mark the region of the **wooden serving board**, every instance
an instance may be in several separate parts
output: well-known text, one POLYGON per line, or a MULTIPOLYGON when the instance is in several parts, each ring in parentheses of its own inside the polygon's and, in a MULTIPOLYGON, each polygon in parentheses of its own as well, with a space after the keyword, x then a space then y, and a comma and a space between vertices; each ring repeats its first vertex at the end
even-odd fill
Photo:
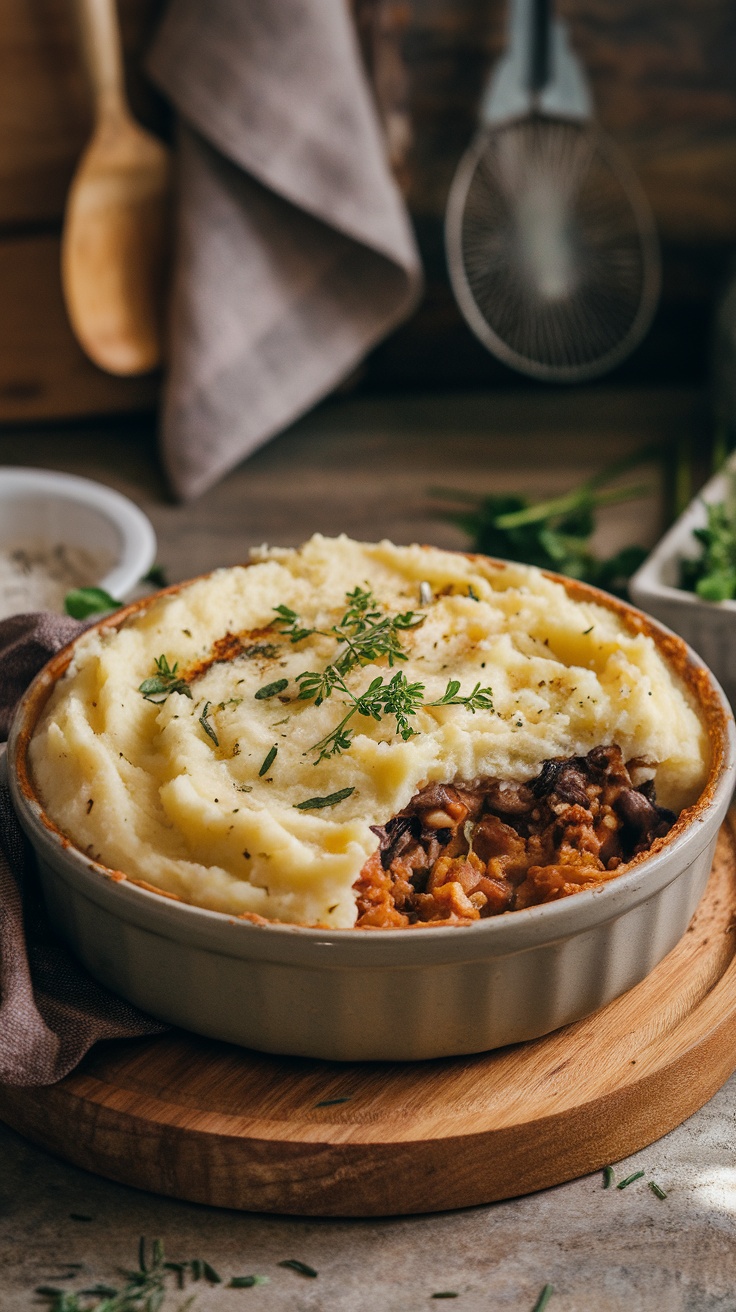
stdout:
POLYGON ((458 1208, 532 1192, 595 1170, 651 1143, 703 1106, 736 1067, 736 848, 732 832, 724 826, 705 898, 682 941, 644 982, 594 1016, 533 1042, 482 1055, 410 1064, 345 1064, 267 1056, 179 1032, 156 1038, 97 1046, 77 1070, 53 1087, 25 1090, 0 1087, 0 1118, 38 1144, 95 1173, 154 1192, 208 1204, 239 1209, 330 1216, 388 1215, 458 1208))

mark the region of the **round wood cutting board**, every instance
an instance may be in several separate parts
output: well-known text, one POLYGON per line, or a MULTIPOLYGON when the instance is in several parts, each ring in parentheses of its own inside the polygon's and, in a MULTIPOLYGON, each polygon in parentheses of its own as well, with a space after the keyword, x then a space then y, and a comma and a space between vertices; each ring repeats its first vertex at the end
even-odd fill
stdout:
POLYGON ((176 1031, 153 1039, 99 1044, 76 1070, 57 1085, 39 1089, 0 1088, 0 1117, 32 1141, 95 1173, 154 1192, 222 1207, 309 1215, 364 1216, 426 1212, 489 1202, 538 1190, 595 1170, 653 1142, 703 1105, 736 1068, 736 850, 730 828, 723 827, 707 892, 683 940, 645 981, 595 1015, 539 1040, 481 1055, 409 1064, 346 1064, 268 1056, 176 1031))

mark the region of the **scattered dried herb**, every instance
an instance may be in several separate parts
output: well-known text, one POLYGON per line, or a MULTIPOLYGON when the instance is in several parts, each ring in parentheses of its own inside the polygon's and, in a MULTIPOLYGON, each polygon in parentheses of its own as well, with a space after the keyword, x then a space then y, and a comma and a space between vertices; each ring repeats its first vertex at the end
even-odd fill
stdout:
POLYGON ((290 1269, 304 1276, 310 1278, 315 1278, 319 1275, 316 1270, 307 1264, 297 1259, 287 1259, 277 1263, 281 1267, 290 1269))
POLYGON ((613 1167, 609 1165, 603 1167, 603 1188, 608 1189, 614 1181, 615 1177, 613 1167))
POLYGON ((256 700, 265 700, 277 695, 285 690, 288 685, 289 679, 283 678, 266 685, 259 689, 254 695, 256 700))
POLYGON ((320 797, 313 797, 295 805, 296 809, 306 810, 319 809, 335 805, 348 797, 355 791, 355 787, 349 787, 326 796, 320 797))
POLYGON ((621 1181, 615 1187, 620 1190, 624 1189, 637 1180, 643 1177, 645 1173, 642 1169, 632 1174, 621 1181))
POLYGON ((205 732, 213 742, 215 746, 219 747, 219 740, 216 732, 214 728, 210 723, 207 717, 211 706, 211 702, 207 701, 199 718, 199 722, 205 732))
POLYGON ((212 1284, 218 1284, 222 1283, 222 1278, 211 1265, 206 1260, 202 1260, 202 1267, 204 1276, 207 1281, 212 1284))
POLYGON ((191 699, 192 693, 186 680, 177 673, 179 667, 177 661, 170 667, 166 656, 162 654, 159 658, 155 658, 156 674, 145 680, 139 686, 138 691, 142 693, 145 699, 160 705, 171 693, 181 693, 191 699))
POLYGON ((264 1285, 269 1282, 269 1277, 258 1275, 245 1275, 247 1276, 232 1277, 228 1284, 228 1288, 250 1288, 255 1286, 264 1285))
POLYGON ((270 768, 276 757, 278 750, 278 745, 274 745, 267 754, 259 770, 259 777, 264 776, 270 768))
POLYGON ((431 1295, 431 1299, 453 1299, 459 1297, 459 1294, 455 1291, 438 1291, 431 1295))
POLYGON ((532 1312, 543 1312, 547 1305, 554 1291, 552 1285, 547 1282, 541 1291, 534 1305, 532 1312))
POLYGON ((65 612, 70 616, 78 620, 82 620, 94 615, 122 608, 123 603, 113 597, 103 589, 98 587, 83 587, 74 589, 66 594, 64 604, 65 612))
POLYGON ((658 1199, 665 1200, 668 1196, 666 1192, 654 1181, 649 1181, 648 1183, 650 1189, 658 1199))

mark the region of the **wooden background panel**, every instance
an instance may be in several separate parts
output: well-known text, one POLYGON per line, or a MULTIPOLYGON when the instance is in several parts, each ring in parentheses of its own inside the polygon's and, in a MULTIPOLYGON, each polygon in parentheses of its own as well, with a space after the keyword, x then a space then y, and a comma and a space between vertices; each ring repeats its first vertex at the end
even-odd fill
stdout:
POLYGON ((151 409, 156 403, 158 384, 155 374, 126 380, 102 372, 87 359, 69 329, 61 294, 59 238, 53 235, 26 236, 0 241, 0 420, 7 423, 151 409))
MULTIPOLYGON (((574 45, 588 67, 601 119, 624 145, 650 196, 664 240, 664 291, 661 309, 645 344, 614 375, 620 381, 703 384, 707 376, 709 324, 736 233, 736 5, 730 0, 559 0, 559 9, 569 21, 574 45)), ((0 422, 135 409, 156 394, 153 382, 112 379, 85 364, 66 324, 49 234, 58 234, 66 188, 89 128, 89 98, 79 61, 70 0, 2 0, 0 7, 0 277, 0 422), (16 238, 34 233, 40 245, 17 247, 16 238)), ((427 275, 427 294, 417 314, 370 357, 357 384, 365 389, 489 387, 524 383, 485 351, 463 324, 447 282, 441 221, 450 178, 473 129, 483 81, 504 44, 506 13, 504 0, 345 0, 352 5, 383 120, 392 164, 413 212, 427 275)), ((119 0, 130 95, 140 118, 165 132, 167 112, 141 71, 141 59, 165 0, 119 0)))
MULTIPOLYGON (((0 229, 28 224, 57 223, 61 216, 66 191, 75 163, 91 127, 89 93, 78 55, 78 40, 70 0, 1 0, 0 15, 0 229)), ((161 119, 161 108, 140 70, 141 57, 161 9, 160 0, 118 0, 130 93, 136 112, 148 123, 161 119)))
MULTIPOLYGON (((588 72, 600 121, 624 145, 640 171, 665 238, 717 241, 736 239, 736 80, 732 74, 736 55, 736 9, 731 0, 648 0, 646 7, 634 0, 560 0, 558 11, 567 20, 573 45, 588 72)), ((358 25, 398 171, 415 215, 441 215, 455 164, 473 132, 483 83, 505 42, 506 5, 499 0, 355 0, 358 25)))

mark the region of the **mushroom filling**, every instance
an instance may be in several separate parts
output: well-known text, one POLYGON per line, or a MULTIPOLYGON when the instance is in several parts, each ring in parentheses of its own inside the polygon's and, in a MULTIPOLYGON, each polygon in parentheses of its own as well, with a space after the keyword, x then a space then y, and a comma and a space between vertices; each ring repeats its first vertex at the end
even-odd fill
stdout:
POLYGON ((546 760, 536 778, 524 783, 487 778, 457 785, 431 784, 420 791, 403 811, 381 826, 371 826, 379 839, 379 848, 366 862, 354 886, 357 894, 357 927, 387 928, 440 922, 458 924, 553 901, 597 885, 620 872, 623 865, 668 832, 678 817, 656 803, 652 768, 642 761, 625 762, 619 747, 599 745, 585 756, 546 760))

